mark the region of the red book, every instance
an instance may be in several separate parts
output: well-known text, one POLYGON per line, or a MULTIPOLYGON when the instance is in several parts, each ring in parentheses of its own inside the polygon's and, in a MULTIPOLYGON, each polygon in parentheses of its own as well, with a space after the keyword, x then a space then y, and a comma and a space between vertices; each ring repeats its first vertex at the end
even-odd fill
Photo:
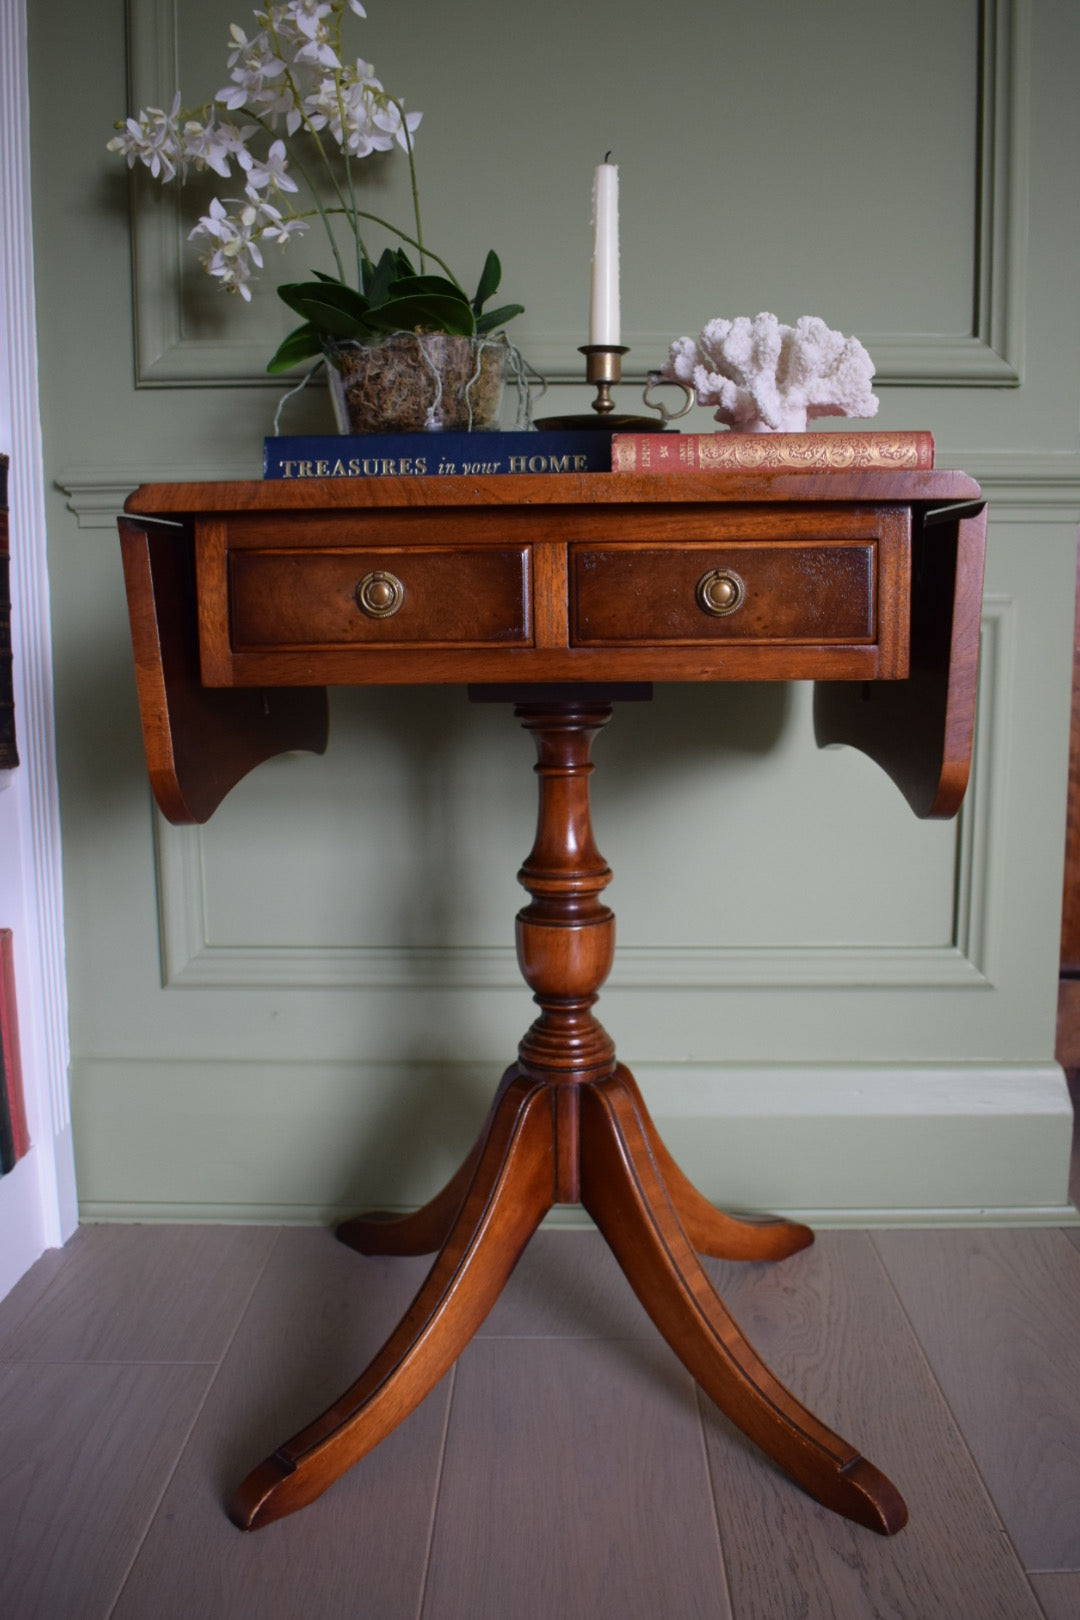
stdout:
POLYGON ((711 470, 814 472, 876 470, 926 470, 934 467, 934 439, 928 430, 747 433, 723 430, 704 434, 658 433, 614 434, 612 441, 612 470, 662 473, 711 470))
POLYGON ((10 1137, 10 1164, 5 1163, 3 1168, 8 1169, 26 1153, 30 1145, 23 1088, 16 1005, 13 939, 11 930, 4 929, 0 931, 0 1084, 4 1095, 0 1105, 6 1114, 9 1130, 3 1134, 10 1137))

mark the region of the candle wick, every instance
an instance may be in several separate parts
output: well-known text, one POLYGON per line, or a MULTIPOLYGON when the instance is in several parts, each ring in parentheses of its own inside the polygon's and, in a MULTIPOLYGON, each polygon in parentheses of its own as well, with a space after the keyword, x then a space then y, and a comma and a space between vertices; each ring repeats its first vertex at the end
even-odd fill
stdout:
POLYGON ((611 150, 607 150, 604 160, 605 164, 609 163, 611 158, 612 154, 611 150))

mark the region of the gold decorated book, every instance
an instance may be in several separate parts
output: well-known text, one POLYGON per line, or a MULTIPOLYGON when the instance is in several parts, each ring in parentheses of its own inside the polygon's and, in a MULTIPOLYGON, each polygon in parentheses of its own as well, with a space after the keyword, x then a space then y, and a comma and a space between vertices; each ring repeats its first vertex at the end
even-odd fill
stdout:
POLYGON ((612 440, 612 470, 666 473, 698 470, 793 471, 924 470, 934 467, 934 443, 932 433, 922 430, 748 433, 726 430, 705 434, 653 433, 615 434, 612 440))

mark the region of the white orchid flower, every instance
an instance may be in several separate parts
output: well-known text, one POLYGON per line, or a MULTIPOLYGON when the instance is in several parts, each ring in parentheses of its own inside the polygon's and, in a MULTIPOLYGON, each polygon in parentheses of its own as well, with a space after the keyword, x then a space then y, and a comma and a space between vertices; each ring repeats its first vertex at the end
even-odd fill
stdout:
POLYGON ((315 38, 322 29, 325 18, 332 13, 333 7, 329 0, 292 0, 285 8, 298 30, 311 38, 315 38))
POLYGON ((231 234, 231 225, 227 211, 219 199, 213 197, 209 206, 209 213, 201 217, 189 234, 189 241, 202 236, 221 241, 231 234))
POLYGON ((221 144, 224 150, 239 161, 247 149, 249 141, 258 133, 258 128, 255 124, 236 125, 227 121, 217 126, 221 144))
MULTIPOLYGON (((355 0, 262 0, 251 33, 231 22, 225 51, 229 80, 206 105, 182 118, 179 91, 170 108, 148 107, 118 125, 107 149, 123 155, 130 169, 140 162, 162 183, 208 170, 225 180, 241 170, 244 198, 214 198, 190 233, 204 268, 226 290, 251 300, 250 282, 263 266, 261 242, 282 246, 308 229, 308 218, 291 214, 283 199, 299 190, 295 173, 308 180, 302 144, 311 135, 336 202, 316 195, 307 215, 320 214, 333 242, 329 214, 349 215, 361 252, 368 252, 360 236, 362 213, 318 135, 325 130, 350 160, 399 147, 411 152, 411 139, 421 122, 420 112, 405 112, 384 88, 370 63, 360 58, 344 66, 338 54, 344 12, 366 19, 366 6, 355 0), (243 110, 258 121, 242 123, 235 117, 243 110)), ((339 272, 345 276, 335 243, 339 272)))
POLYGON ((310 42, 324 42, 330 38, 325 19, 332 14, 334 7, 326 0, 294 0, 283 7, 284 21, 300 35, 310 42))
POLYGON ((248 284, 252 275, 250 266, 245 259, 229 255, 225 249, 219 249, 201 261, 209 274, 220 280, 223 290, 238 294, 247 302, 251 302, 251 292, 248 284))
POLYGON ((301 234, 307 230, 308 222, 299 218, 285 219, 277 208, 262 198, 249 192, 249 199, 257 205, 257 221, 260 238, 269 239, 284 248, 293 235, 301 234))
POLYGON ((328 40, 312 40, 300 48, 296 55, 297 62, 336 70, 340 69, 342 64, 328 40))
MULTIPOLYGON (((264 31, 249 39, 239 25, 233 24, 229 27, 235 44, 228 58, 232 82, 218 91, 215 98, 231 110, 237 110, 267 94, 267 82, 280 78, 286 71, 286 64, 275 54, 270 36, 264 31)), ((276 87, 269 90, 272 97, 278 93, 276 87)))
POLYGON ((212 109, 206 124, 196 120, 186 120, 183 130, 183 141, 185 157, 198 172, 209 168, 223 178, 229 178, 231 173, 229 157, 237 153, 236 141, 230 136, 237 134, 233 126, 216 124, 212 109))
POLYGON ((296 193, 298 186, 287 173, 287 160, 285 142, 279 139, 272 143, 265 159, 258 160, 249 152, 242 153, 239 160, 247 175, 247 185, 257 192, 266 189, 296 193))
POLYGON ((137 118, 128 118, 120 128, 119 133, 107 143, 107 149, 125 154, 130 169, 138 159, 146 166, 154 177, 165 182, 171 181, 179 172, 183 178, 185 159, 184 144, 178 128, 181 98, 178 91, 169 112, 153 107, 140 110, 137 118))
POLYGON ((203 236, 210 246, 200 259, 208 273, 218 279, 225 290, 237 293, 246 301, 250 301, 251 293, 248 284, 252 277, 252 266, 262 269, 263 261, 256 234, 259 212, 258 204, 248 201, 241 205, 239 214, 230 214, 218 198, 211 201, 209 213, 201 218, 190 234, 192 240, 203 236))

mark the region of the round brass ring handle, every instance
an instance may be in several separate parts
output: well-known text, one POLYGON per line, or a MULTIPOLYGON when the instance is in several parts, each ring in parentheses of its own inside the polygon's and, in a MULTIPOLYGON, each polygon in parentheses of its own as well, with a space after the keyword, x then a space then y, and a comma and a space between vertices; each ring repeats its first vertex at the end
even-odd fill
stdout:
POLYGON ((698 604, 705 613, 718 617, 727 616, 735 612, 745 600, 746 588, 743 579, 733 569, 717 568, 706 572, 698 582, 695 593, 698 604))
POLYGON ((390 617, 397 613, 404 602, 405 592, 402 582, 395 574, 384 570, 377 570, 369 573, 361 580, 356 589, 356 601, 361 611, 367 616, 374 619, 382 619, 390 617))

